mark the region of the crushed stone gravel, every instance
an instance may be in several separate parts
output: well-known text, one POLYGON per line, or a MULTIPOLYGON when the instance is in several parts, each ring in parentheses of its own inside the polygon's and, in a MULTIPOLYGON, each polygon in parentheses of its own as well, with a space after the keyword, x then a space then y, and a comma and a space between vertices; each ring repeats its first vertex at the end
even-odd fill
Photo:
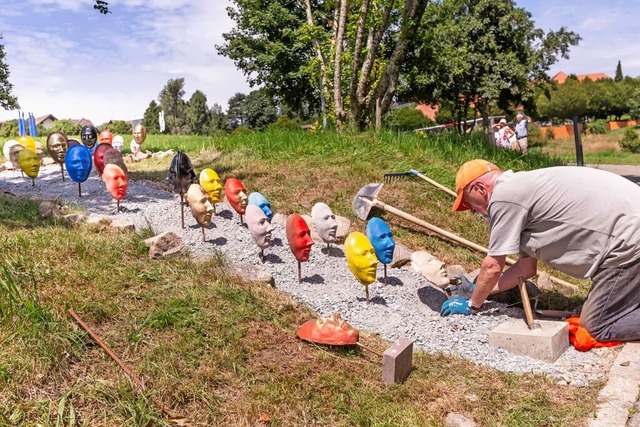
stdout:
MULTIPOLYGON (((337 312, 355 328, 375 333, 390 341, 403 337, 414 340, 414 346, 430 353, 440 353, 467 359, 477 364, 508 372, 526 372, 547 375, 561 383, 581 387, 605 378, 619 349, 604 348, 581 353, 570 347, 554 364, 515 354, 489 346, 488 335, 491 330, 511 318, 523 318, 523 310, 493 302, 486 304, 487 309, 476 315, 440 317, 439 310, 446 297, 441 290, 408 267, 388 269, 388 284, 382 282, 382 265, 378 269, 379 280, 369 286, 370 304, 365 301, 365 289, 349 271, 341 245, 333 245, 329 255, 322 251, 325 246, 322 242, 315 242, 308 262, 302 264, 302 283, 297 281, 297 264, 287 244, 283 224, 274 222, 273 246, 265 250, 265 263, 260 262, 259 252, 246 227, 239 224, 239 216, 225 201, 216 205, 217 214, 202 239, 202 230, 185 207, 185 229, 181 228, 181 216, 178 196, 149 181, 130 181, 127 196, 120 204, 121 212, 115 213, 116 204, 94 170, 86 182, 81 184, 82 197, 78 197, 78 186, 67 175, 63 183, 59 165, 43 166, 33 186, 31 179, 22 176, 21 171, 0 171, 0 190, 36 199, 57 200, 68 206, 83 206, 91 216, 130 221, 137 229, 151 228, 155 234, 171 231, 180 236, 193 254, 198 257, 213 256, 218 250, 231 261, 247 263, 268 271, 274 278, 276 288, 291 295, 297 301, 310 307, 321 317, 337 312)), ((356 223, 356 228, 364 229, 364 223, 356 223)))

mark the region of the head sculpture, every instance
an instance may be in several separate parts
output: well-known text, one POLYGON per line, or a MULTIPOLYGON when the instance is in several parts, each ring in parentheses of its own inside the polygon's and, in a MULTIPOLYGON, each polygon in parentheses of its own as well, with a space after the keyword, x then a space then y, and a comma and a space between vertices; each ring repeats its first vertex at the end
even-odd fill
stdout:
POLYGON ((305 322, 298 330, 298 337, 303 340, 315 343, 329 345, 355 345, 359 339, 359 332, 340 317, 342 316, 338 313, 334 313, 333 315, 305 322))
POLYGON ((324 203, 320 202, 312 206, 311 216, 317 231, 322 240, 327 243, 335 243, 337 239, 336 235, 338 226, 335 215, 334 215, 329 206, 324 203))
POLYGON ((267 200, 265 196, 258 192, 251 192, 248 197, 248 205, 254 205, 259 207, 263 211, 269 222, 271 222, 273 215, 269 201, 267 200))
POLYGON ((228 178, 225 182, 224 186, 226 198, 229 203, 238 214, 244 215, 248 202, 247 191, 243 184, 238 179, 234 178, 228 178))
POLYGON ((18 143, 18 144, 12 146, 9 151, 9 159, 13 165, 14 169, 21 169, 20 165, 19 164, 18 157, 20 152, 26 148, 22 145, 18 143))
POLYGON ((362 284, 366 286, 375 281, 378 261, 376 257, 374 248, 366 235, 360 232, 351 232, 347 237, 345 241, 345 256, 349 268, 358 281, 362 284))
POLYGON ((98 135, 97 130, 94 126, 90 125, 84 125, 81 130, 81 140, 84 145, 91 151, 95 145, 97 141, 98 135))
POLYGON ((104 159, 104 155, 107 150, 114 149, 111 145, 107 143, 100 143, 95 147, 93 155, 93 160, 97 170, 98 170, 99 174, 102 174, 105 167, 104 159))
POLYGON ((186 196, 192 214, 198 224, 202 227, 208 227, 211 223, 214 209, 209 195, 203 187, 198 184, 191 184, 188 189, 186 196))
POLYGON ((119 167, 125 174, 128 178, 128 169, 125 164, 122 154, 119 151, 112 147, 108 147, 104 152, 102 157, 104 166, 109 164, 113 164, 119 167))
POLYGON ((74 182, 81 183, 87 180, 92 168, 92 158, 89 149, 83 145, 75 145, 68 148, 65 158, 65 166, 69 175, 74 182))
POLYGON ((193 167, 189 158, 184 152, 179 151, 174 155, 169 168, 169 172, 166 180, 173 185, 174 191, 175 193, 184 194, 188 191, 190 185, 197 182, 196 174, 193 170, 193 167))
POLYGON ((411 264, 414 270, 424 276, 428 281, 441 288, 446 288, 450 283, 445 267, 445 263, 439 260, 426 251, 416 251, 411 254, 411 264))
POLYGON ((36 153, 30 149, 25 148, 19 152, 18 157, 18 162, 21 168, 28 177, 35 179, 38 175, 40 168, 40 162, 38 158, 36 153))
POLYGON ((118 135, 117 135, 115 136, 114 136, 111 144, 113 148, 114 148, 120 152, 122 151, 124 144, 124 140, 122 136, 118 135))
POLYGON ((142 145, 146 138, 146 130, 145 126, 140 123, 133 127, 132 133, 134 140, 137 144, 142 145))
POLYGON ((304 219, 299 214, 292 214, 288 216, 285 227, 285 230, 289 246, 297 261, 302 262, 308 261, 311 249, 311 248, 314 243, 310 235, 310 230, 304 219))
POLYGON ((40 141, 36 141, 35 146, 36 144, 36 153, 39 161, 42 165, 42 162, 45 156, 45 153, 43 145, 40 141))
POLYGON ((99 137, 99 143, 102 143, 111 145, 113 140, 113 134, 107 129, 105 129, 100 132, 99 137))
POLYGON ((381 263, 386 264, 392 263, 395 246, 395 242, 393 238, 393 234, 385 221, 377 217, 373 217, 368 222, 366 228, 366 235, 374 248, 376 256, 381 263))
POLYGON ((55 132, 48 135, 47 140, 47 150, 49 154, 55 163, 60 164, 64 163, 64 158, 69 145, 67 136, 63 133, 59 132, 55 132))
POLYGON ((102 175, 102 179, 105 184, 108 191, 116 200, 122 200, 125 198, 128 186, 128 181, 125 173, 119 166, 112 164, 104 165, 104 169, 102 175))
POLYGON ((246 209, 246 222, 251 235, 257 245, 261 249, 265 249, 271 245, 272 232, 274 228, 265 214, 257 205, 248 205, 246 209))
POLYGON ((212 203, 218 203, 221 199, 223 186, 222 185, 222 181, 218 174, 212 169, 208 168, 202 170, 199 176, 199 182, 202 187, 208 192, 211 199, 212 203))
POLYGON ((10 161, 10 151, 12 147, 20 144, 15 140, 8 140, 3 146, 3 155, 5 159, 5 160, 10 161))
POLYGON ((141 145, 134 141, 133 139, 130 143, 130 149, 131 153, 135 156, 140 153, 141 149, 141 145))
POLYGON ((23 135, 18 138, 18 143, 22 145, 23 147, 28 149, 34 152, 36 152, 37 148, 36 147, 36 142, 34 138, 28 135, 23 135))
POLYGON ((78 140, 71 138, 69 138, 67 142, 68 142, 68 148, 75 145, 82 145, 78 140))

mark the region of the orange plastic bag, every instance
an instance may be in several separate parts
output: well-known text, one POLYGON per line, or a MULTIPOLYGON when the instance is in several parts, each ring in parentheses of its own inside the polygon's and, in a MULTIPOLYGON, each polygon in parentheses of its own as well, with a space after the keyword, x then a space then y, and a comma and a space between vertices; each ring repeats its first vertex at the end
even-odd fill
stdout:
POLYGON ((571 344, 579 351, 588 351, 593 348, 612 347, 622 343, 619 341, 602 342, 595 339, 588 333, 586 329, 580 326, 580 320, 579 316, 573 316, 565 320, 569 323, 569 339, 571 344))

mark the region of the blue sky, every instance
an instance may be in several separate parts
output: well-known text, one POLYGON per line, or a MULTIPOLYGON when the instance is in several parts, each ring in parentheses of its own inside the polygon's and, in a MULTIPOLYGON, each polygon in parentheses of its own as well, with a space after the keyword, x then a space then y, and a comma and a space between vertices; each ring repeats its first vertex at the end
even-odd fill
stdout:
MULTIPOLYGON (((185 78, 185 101, 197 90, 204 92, 210 106, 218 102, 226 111, 228 99, 238 92, 247 93, 252 90, 230 60, 217 55, 214 45, 223 43, 222 34, 233 27, 224 9, 232 3, 226 0, 109 0, 112 13, 105 16, 92 9, 93 0, 3 0, 0 26, 14 95, 18 96, 23 112, 32 112, 36 117, 51 113, 58 118, 89 118, 97 125, 112 119, 128 120, 141 117, 151 100, 156 100, 159 93, 169 79, 185 78)), ((617 62, 621 59, 624 75, 640 76, 640 43, 636 12, 630 1, 563 0, 521 0, 516 3, 531 12, 536 26, 546 31, 564 26, 579 33, 584 39, 570 53, 571 58, 552 66, 550 76, 561 70, 575 74, 604 72, 613 77, 617 62)), ((17 119, 17 112, 0 110, 0 120, 17 119)))

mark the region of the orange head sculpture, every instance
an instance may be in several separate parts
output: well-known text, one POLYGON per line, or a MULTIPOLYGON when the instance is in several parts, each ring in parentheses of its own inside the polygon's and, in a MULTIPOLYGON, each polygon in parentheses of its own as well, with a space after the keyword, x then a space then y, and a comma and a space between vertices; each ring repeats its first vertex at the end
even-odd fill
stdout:
POLYGON ((298 337, 303 340, 315 343, 329 345, 355 345, 359 339, 359 332, 340 317, 340 313, 336 313, 331 316, 307 321, 298 330, 298 337))
POLYGON ((291 214, 287 219, 285 228, 289 246, 297 261, 302 262, 308 261, 311 248, 314 243, 310 235, 310 230, 304 219, 299 214, 291 214))
POLYGON ((99 143, 103 143, 111 145, 113 140, 113 134, 107 129, 105 129, 100 132, 99 137, 98 139, 99 143))
POLYGON ((247 191, 243 184, 238 179, 234 178, 230 178, 225 181, 224 189, 226 197, 229 203, 239 215, 244 215, 248 202, 248 198, 247 191))
POLYGON ((125 173, 119 166, 112 164, 106 164, 102 174, 102 178, 110 194, 117 200, 122 200, 125 198, 128 186, 128 181, 125 173))

